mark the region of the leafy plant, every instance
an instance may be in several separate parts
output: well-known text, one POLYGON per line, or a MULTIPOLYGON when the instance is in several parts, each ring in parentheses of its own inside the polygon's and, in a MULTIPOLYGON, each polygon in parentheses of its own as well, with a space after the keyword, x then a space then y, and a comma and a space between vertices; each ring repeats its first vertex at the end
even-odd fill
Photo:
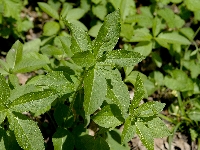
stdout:
MULTIPOLYGON (((118 126, 124 123, 124 129, 121 136, 121 144, 126 143, 133 137, 135 133, 139 135, 144 145, 150 150, 154 149, 153 138, 162 137, 170 135, 169 130, 158 116, 159 112, 163 109, 165 105, 159 102, 149 102, 142 104, 139 102, 144 98, 145 90, 141 77, 138 74, 135 84, 135 95, 130 105, 130 100, 127 87, 122 80, 118 68, 136 65, 145 58, 140 53, 121 49, 113 50, 118 40, 120 33, 120 14, 118 10, 106 16, 105 20, 99 31, 97 36, 92 42, 87 32, 67 20, 63 20, 69 28, 71 33, 70 48, 66 48, 64 43, 63 46, 64 52, 63 57, 67 56, 68 60, 62 58, 63 66, 53 68, 48 62, 45 55, 39 54, 33 54, 39 56, 32 58, 24 55, 23 46, 18 40, 8 53, 6 58, 6 62, 1 61, 2 71, 4 70, 9 76, 8 84, 5 79, 1 74, 0 78, 1 86, 0 111, 1 131, 0 140, 1 149, 10 149, 9 146, 16 145, 15 148, 32 149, 43 149, 45 148, 41 131, 33 119, 37 119, 37 117, 52 110, 53 114, 51 121, 54 126, 56 131, 52 138, 54 149, 87 149, 113 149, 117 142, 111 138, 113 133, 117 134, 114 129, 118 126), (43 67, 48 73, 45 75, 39 75, 32 78, 24 85, 19 85, 16 76, 16 72, 29 72, 40 68, 43 67), (88 135, 88 129, 92 124, 96 127, 94 136, 88 135), (32 63, 40 59, 46 63, 32 63), (12 139, 14 144, 8 145, 8 139, 12 139), (27 117, 21 113, 27 112, 31 117, 27 117), (30 62, 30 58, 35 59, 30 62)), ((122 145, 121 148, 127 148, 122 145)))

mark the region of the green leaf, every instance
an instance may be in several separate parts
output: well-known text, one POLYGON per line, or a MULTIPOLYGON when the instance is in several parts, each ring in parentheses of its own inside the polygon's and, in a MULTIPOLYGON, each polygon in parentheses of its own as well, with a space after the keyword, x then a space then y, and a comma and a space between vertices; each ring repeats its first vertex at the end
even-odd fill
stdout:
POLYGON ((52 139, 54 147, 54 149, 59 150, 72 150, 74 149, 74 145, 75 143, 73 135, 67 130, 62 128, 57 128, 57 130, 54 134, 52 139))
POLYGON ((93 14, 99 18, 99 19, 104 20, 104 19, 107 14, 107 10, 106 6, 102 5, 98 4, 100 5, 94 5, 92 6, 92 10, 93 14))
POLYGON ((22 60, 17 64, 16 65, 12 71, 15 73, 21 73, 34 71, 38 69, 43 67, 49 63, 50 63, 48 57, 44 55, 34 52, 30 52, 32 53, 27 53, 27 54, 23 56, 22 60))
POLYGON ((46 22, 43 27, 43 35, 46 36, 50 36, 58 34, 58 33, 60 30, 60 26, 58 22, 52 21, 48 21, 50 22, 46 22))
POLYGON ((102 108, 101 111, 98 112, 97 115, 93 116, 92 118, 95 123, 103 127, 108 128, 114 128, 119 125, 122 124, 123 120, 123 117, 122 117, 120 109, 115 104, 111 104, 109 105, 108 105, 102 108))
POLYGON ((23 47, 23 53, 35 52, 39 52, 40 47, 41 43, 41 40, 39 38, 35 38, 37 39, 34 39, 30 41, 25 43, 23 47))
POLYGON ((121 67, 128 66, 133 66, 135 65, 144 59, 144 55, 143 57, 140 53, 136 52, 129 51, 125 50, 114 50, 107 54, 106 58, 105 63, 110 64, 114 64, 121 67))
POLYGON ((160 33, 162 27, 161 23, 161 19, 157 17, 156 16, 153 20, 152 30, 154 38, 155 37, 160 33))
POLYGON ((12 115, 12 113, 9 114, 8 119, 12 130, 14 130, 14 133, 17 141, 20 146, 25 150, 34 150, 38 149, 43 150, 45 149, 44 146, 43 138, 41 133, 37 125, 34 121, 30 120, 27 119, 27 117, 19 113, 15 113, 15 111, 12 115))
POLYGON ((121 143, 127 143, 128 142, 133 138, 135 133, 136 133, 136 129, 135 122, 130 119, 132 118, 128 117, 125 122, 121 137, 121 143))
POLYGON ((69 57, 71 57, 73 55, 70 48, 71 44, 71 37, 70 36, 68 37, 62 36, 58 36, 54 39, 57 39, 57 37, 59 42, 60 40, 60 45, 62 46, 63 50, 67 55, 69 57))
POLYGON ((152 58, 156 65, 160 68, 162 65, 162 57, 161 59, 160 55, 155 52, 152 53, 152 58))
POLYGON ((45 76, 37 81, 36 85, 43 86, 44 88, 48 88, 52 90, 57 91, 57 94, 61 96, 65 94, 70 93, 74 91, 74 85, 72 84, 73 82, 71 78, 70 79, 70 74, 67 74, 62 71, 53 71, 49 73, 45 76))
POLYGON ((99 23, 91 27, 89 31, 88 32, 89 35, 93 37, 97 37, 99 31, 102 25, 102 23, 99 23))
POLYGON ((194 32, 192 28, 186 27, 184 28, 182 28, 179 30, 180 32, 181 33, 185 36, 191 41, 193 40, 194 36, 194 32))
POLYGON ((129 40, 132 36, 134 32, 134 29, 132 25, 131 24, 127 24, 123 23, 122 25, 121 23, 121 31, 120 36, 124 37, 129 40))
POLYGON ((200 121, 200 110, 198 109, 193 109, 195 110, 191 110, 187 112, 188 117, 192 120, 195 121, 200 121))
POLYGON ((166 104, 155 101, 150 101, 152 102, 147 102, 141 105, 137 108, 132 111, 131 115, 135 117, 150 117, 156 115, 163 110, 163 109, 165 105, 166 104))
POLYGON ((140 139, 144 145, 148 150, 154 150, 154 140, 152 134, 151 136, 151 132, 143 122, 137 122, 135 123, 136 129, 136 133, 139 135, 140 139))
POLYGON ((16 19, 17 17, 17 19, 20 18, 20 14, 19 16, 21 9, 21 4, 18 0, 18 2, 10 0, 3 0, 4 8, 4 16, 7 17, 11 17, 16 19), (16 9, 13 9, 14 8, 16 9))
MULTIPOLYGON (((121 17, 122 20, 125 20, 127 16, 135 15, 136 13, 136 6, 134 1, 130 0, 121 0, 120 8, 118 9, 120 9, 121 17)), ((116 0, 114 1, 116 4, 116 0)))
POLYGON ((106 81, 104 76, 100 67, 96 66, 89 70, 88 71, 84 79, 84 108, 86 116, 91 114, 99 108, 105 99, 106 92, 107 92, 106 86, 106 81))
POLYGON ((44 54, 49 55, 62 55, 63 53, 64 52, 60 49, 52 45, 48 45, 50 44, 46 45, 39 50, 44 54))
POLYGON ((169 130, 165 124, 160 118, 156 117, 157 118, 154 118, 151 120, 147 122, 147 127, 148 125, 149 129, 152 133, 151 135, 155 138, 161 138, 166 137, 172 134, 170 132, 169 130))
POLYGON ((85 51, 76 53, 72 56, 72 60, 78 65, 82 67, 90 67, 94 65, 96 60, 95 61, 94 55, 90 52, 92 51, 85 51))
POLYGON ((99 57, 103 54, 104 51, 111 51, 113 49, 117 42, 120 34, 120 18, 119 11, 116 11, 110 14, 105 17, 105 20, 99 31, 97 36, 93 43, 93 51, 94 55, 98 58, 99 57))
POLYGON ((180 28, 185 24, 184 20, 179 17, 180 16, 175 15, 173 11, 171 11, 173 10, 169 8, 166 8, 158 10, 158 12, 157 12, 159 16, 161 16, 166 22, 169 28, 180 28))
POLYGON ((84 15, 85 14, 85 10, 80 8, 73 8, 75 9, 70 9, 67 14, 66 19, 66 20, 70 20, 68 21, 73 20, 77 20, 81 19, 84 15))
POLYGON ((13 132, 11 131, 7 131, 0 127, 0 149, 3 150, 13 150, 13 149, 17 150, 21 150, 21 149, 17 142, 13 132))
POLYGON ((140 28, 135 30, 134 31, 134 35, 131 37, 132 38, 127 41, 130 42, 136 42, 147 41, 151 41, 152 37, 152 35, 150 34, 148 29, 146 28, 140 28))
POLYGON ((9 83, 15 88, 19 86, 20 85, 19 80, 17 76, 13 74, 9 74, 9 83))
POLYGON ((190 136, 193 142, 194 141, 195 141, 198 136, 198 132, 195 130, 191 128, 189 129, 190 133, 190 136))
POLYGON ((51 91, 46 90, 44 91, 28 93, 14 100, 9 106, 11 110, 19 112, 31 111, 36 116, 37 116, 44 113, 50 109, 51 108, 51 104, 57 97, 57 95, 51 91))
POLYGON ((6 56, 6 61, 10 67, 10 68, 14 68, 21 60, 22 58, 23 46, 23 45, 19 40, 15 42, 9 51, 6 56))
POLYGON ((141 42, 136 45, 133 50, 135 52, 137 52, 146 57, 147 56, 151 53, 152 49, 152 42, 146 41, 142 42, 141 42))
POLYGON ((1 68, 0 69, 2 68, 4 71, 9 72, 9 64, 4 61, 5 60, 0 59, 0 64, 1 68))
POLYGON ((192 11, 199 11, 200 9, 200 1, 198 0, 186 0, 185 3, 188 9, 192 11))
POLYGON ((10 95, 10 89, 7 83, 6 82, 5 78, 3 77, 5 76, 0 75, 0 86, 1 84, 0 89, 0 103, 1 107, 0 108, 3 107, 1 108, 6 108, 8 103, 8 101, 7 100, 10 95))
POLYGON ((39 7, 46 13, 50 16, 58 20, 59 20, 59 16, 57 11, 48 4, 43 2, 38 2, 39 7))
POLYGON ((139 74, 138 73, 136 80, 136 82, 134 86, 135 87, 134 96, 129 109, 130 113, 130 115, 133 115, 134 113, 134 109, 139 106, 140 101, 144 98, 145 91, 144 90, 144 86, 141 78, 139 74))
POLYGON ((188 39, 183 36, 182 36, 176 32, 173 32, 169 33, 160 33, 156 39, 156 40, 161 46, 166 47, 162 45, 161 42, 164 42, 170 44, 177 44, 186 45, 190 45, 191 43, 188 39))
POLYGON ((111 68, 107 68, 109 69, 103 71, 107 80, 108 88, 108 89, 106 97, 107 97, 107 102, 112 104, 116 104, 119 108, 121 111, 124 118, 128 117, 127 116, 127 113, 130 102, 130 98, 129 93, 127 87, 122 80, 120 72, 116 69, 117 70, 112 70, 111 68))
POLYGON ((188 91, 193 90, 194 85, 193 84, 192 80, 188 77, 186 73, 181 70, 174 70, 170 71, 170 73, 171 77, 167 76, 165 76, 164 81, 165 85, 169 88, 173 90, 176 90, 184 92, 184 91, 188 91), (185 84, 180 84, 180 83, 184 83, 185 84))
POLYGON ((81 52, 86 51, 90 49, 91 40, 89 36, 84 30, 79 27, 78 27, 75 25, 67 21, 65 21, 65 24, 69 27, 71 34, 72 38, 71 39, 71 45, 70 47, 73 54, 78 53, 76 52, 81 52))

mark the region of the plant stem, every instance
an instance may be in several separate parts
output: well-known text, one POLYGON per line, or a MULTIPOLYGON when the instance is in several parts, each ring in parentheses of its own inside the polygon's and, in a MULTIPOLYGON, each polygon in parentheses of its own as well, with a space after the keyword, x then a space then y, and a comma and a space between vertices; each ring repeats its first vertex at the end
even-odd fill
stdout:
POLYGON ((180 92, 177 91, 178 96, 178 100, 179 106, 181 112, 181 116, 186 117, 186 116, 183 103, 180 92))
POLYGON ((166 116, 162 114, 158 114, 159 117, 171 123, 175 123, 174 120, 170 119, 172 118, 166 117, 166 116))

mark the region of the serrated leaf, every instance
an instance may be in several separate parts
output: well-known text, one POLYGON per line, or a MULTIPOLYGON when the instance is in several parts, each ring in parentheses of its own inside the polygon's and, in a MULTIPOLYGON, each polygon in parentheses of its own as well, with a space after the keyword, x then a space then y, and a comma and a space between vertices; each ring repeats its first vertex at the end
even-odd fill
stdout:
POLYGON ((113 49, 117 42, 120 34, 120 19, 119 10, 110 14, 105 17, 105 20, 99 31, 97 36, 95 40, 94 39, 93 47, 92 47, 94 55, 98 58, 99 57, 103 54, 104 51, 111 51, 113 49))
POLYGON ((133 50, 135 52, 137 52, 141 54, 141 55, 146 57, 147 56, 152 52, 152 45, 153 47, 152 42, 144 41, 145 42, 141 42, 136 45, 133 50))
POLYGON ((13 150, 13 149, 17 150, 21 150, 21 149, 18 144, 15 137, 13 132, 11 131, 7 131, 0 127, 0 149, 3 150, 13 150))
POLYGON ((43 35, 46 36, 50 36, 58 34, 58 33, 60 30, 60 26, 58 22, 53 21, 49 21, 45 23, 43 27, 43 35))
POLYGON ((157 42, 162 46, 164 45, 160 43, 163 42, 170 44, 175 44, 188 45, 192 43, 188 40, 188 39, 183 36, 182 36, 176 32, 173 32, 169 33, 160 33, 156 39, 157 42))
POLYGON ((57 97, 57 95, 51 91, 46 90, 44 91, 28 93, 14 100, 9 106, 11 110, 19 112, 31 111, 36 116, 37 116, 44 113, 50 109, 51 108, 51 104, 57 97))
POLYGON ((40 54, 35 52, 30 52, 32 53, 27 53, 27 54, 23 56, 22 60, 16 65, 12 71, 15 73, 22 73, 27 72, 34 71, 38 69, 43 67, 49 63, 50 63, 50 62, 47 56, 45 55, 40 54))
POLYGON ((106 92, 107 92, 106 86, 106 81, 104 75, 103 75, 100 67, 96 66, 89 70, 88 71, 84 79, 84 108, 86 116, 91 114, 99 108, 105 99, 106 92))
POLYGON ((58 20, 59 20, 59 16, 57 11, 48 4, 43 2, 38 2, 39 7, 46 13, 50 16, 58 20))
POLYGON ((25 150, 44 150, 44 144, 43 137, 37 125, 34 121, 27 119, 26 116, 23 115, 19 113, 13 112, 13 115, 11 112, 10 115, 8 117, 9 122, 11 126, 11 130, 14 130, 14 133, 17 141, 20 146, 25 150))
POLYGON ((106 57, 105 63, 108 64, 114 64, 121 67, 128 66, 133 66, 135 65, 144 59, 144 55, 143 57, 140 53, 136 52, 129 51, 125 50, 115 50, 108 53, 108 55, 106 57))
POLYGON ((65 94, 70 93, 74 91, 74 87, 72 79, 71 79, 69 74, 67 74, 62 71, 53 71, 49 73, 48 74, 37 81, 36 85, 45 87, 58 92, 56 93, 60 96, 64 95, 65 94))
POLYGON ((139 106, 140 101, 143 99, 145 94, 144 87, 142 80, 139 74, 138 73, 136 80, 136 82, 134 86, 135 88, 134 92, 134 96, 129 109, 131 115, 135 114, 134 113, 134 109, 139 106))
POLYGON ((70 48, 71 44, 71 37, 70 36, 68 37, 60 36, 55 37, 58 38, 61 44, 64 51, 67 55, 69 57, 71 57, 73 55, 70 48))
POLYGON ((6 61, 8 64, 10 68, 14 68, 16 64, 20 62, 22 58, 23 46, 23 45, 19 40, 15 42, 9 51, 6 56, 6 61))
POLYGON ((54 134, 52 138, 53 143, 54 147, 55 150, 72 150, 74 149, 74 145, 75 143, 73 135, 67 130, 62 128, 57 128, 57 130, 54 134))
POLYGON ((120 109, 124 118, 128 117, 127 116, 127 113, 130 102, 130 98, 129 93, 127 87, 122 80, 120 72, 117 70, 113 70, 110 68, 107 69, 109 70, 104 70, 104 73, 106 77, 108 83, 108 87, 107 98, 111 99, 109 101, 107 100, 108 103, 112 103, 117 105, 120 109))
POLYGON ((149 150, 154 150, 154 140, 149 129, 147 127, 143 122, 137 122, 135 123, 136 127, 136 133, 139 135, 140 139, 145 147, 149 150))
POLYGON ((50 44, 46 45, 39 50, 44 54, 49 55, 62 55, 63 53, 64 52, 60 49, 52 45, 48 45, 50 44))
POLYGON ((92 51, 85 51, 76 53, 72 56, 72 60, 78 65, 82 67, 90 67, 94 65, 96 60, 95 61, 94 55, 90 52, 92 51))
POLYGON ((133 116, 138 117, 150 117, 156 115, 162 111, 165 105, 164 103, 156 102, 157 101, 153 101, 151 102, 147 102, 141 105, 137 108, 132 111, 133 116))
POLYGON ((164 84, 169 88, 173 90, 176 90, 184 92, 184 91, 188 91, 193 90, 194 87, 193 82, 187 75, 184 71, 180 70, 174 70, 170 71, 170 73, 171 77, 167 76, 165 76, 164 80, 164 84), (184 83, 185 84, 180 84, 180 83, 184 83))
POLYGON ((132 118, 128 117, 125 122, 121 137, 121 143, 127 143, 133 138, 135 133, 136 133, 136 129, 135 122, 130 119, 132 118))
POLYGON ((149 129, 152 133, 152 136, 155 138, 161 138, 171 135, 170 131, 169 130, 165 124, 160 118, 156 117, 157 118, 154 118, 151 120, 147 122, 147 125, 149 129))
POLYGON ((71 39, 71 45, 70 47, 73 54, 75 54, 77 52, 81 52, 89 50, 91 42, 91 40, 89 36, 84 30, 77 26, 72 23, 71 23, 67 21, 65 21, 65 24, 69 27, 71 34, 72 38, 71 39))
POLYGON ((1 84, 0 89, 0 105, 4 108, 6 108, 6 106, 8 103, 8 101, 7 100, 10 95, 10 89, 7 83, 6 82, 5 78, 3 77, 5 76, 0 75, 0 86, 1 84))
POLYGON ((122 124, 123 120, 123 117, 122 117, 120 109, 115 104, 111 104, 109 105, 108 105, 102 108, 101 111, 98 112, 97 115, 93 116, 92 118, 95 123, 103 127, 108 128, 113 128, 121 124, 122 124))

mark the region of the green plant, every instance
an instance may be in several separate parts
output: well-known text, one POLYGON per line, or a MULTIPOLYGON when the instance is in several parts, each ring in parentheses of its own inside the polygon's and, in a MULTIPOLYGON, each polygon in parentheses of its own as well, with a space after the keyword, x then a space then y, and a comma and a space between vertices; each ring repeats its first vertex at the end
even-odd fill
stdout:
MULTIPOLYGON (((118 135, 114 128, 124 123, 124 129, 121 136, 121 144, 126 143, 132 138, 135 133, 139 135, 144 145, 150 150, 154 149, 153 138, 161 137, 170 135, 169 131, 158 115, 165 105, 159 102, 148 102, 140 105, 140 102, 143 98, 145 93, 143 83, 139 74, 135 83, 135 95, 130 105, 129 93, 126 86, 123 82, 118 68, 135 65, 145 58, 140 54, 136 52, 125 50, 113 50, 118 40, 120 32, 120 18, 119 9, 106 17, 105 21, 101 27, 97 36, 92 42, 89 36, 84 30, 69 22, 70 21, 63 20, 71 31, 71 43, 70 48, 64 47, 65 53, 63 56, 68 56, 67 60, 63 59, 62 66, 56 67, 52 67, 45 55, 39 54, 33 58, 29 56, 29 60, 24 53, 22 45, 18 40, 7 54, 6 62, 1 61, 1 66, 8 76, 8 84, 5 78, 1 74, 0 79, 1 84, 0 89, 1 94, 0 101, 0 119, 1 125, 0 140, 1 149, 12 149, 12 145, 19 149, 45 149, 41 132, 37 125, 33 120, 38 120, 38 116, 47 113, 50 117, 56 131, 52 138, 54 149, 85 149, 89 150, 92 149, 115 149, 117 142, 111 138, 113 133, 118 135), (45 75, 39 75, 32 78, 24 85, 19 85, 18 81, 15 73, 32 71, 43 67, 48 73, 45 75), (94 136, 90 136, 87 129, 92 123, 96 128, 94 136), (44 63, 35 63, 36 58, 41 59, 44 63), (12 139, 13 144, 9 145, 8 139, 12 139), (25 112, 28 113, 29 117, 21 114, 25 112), (54 112, 52 117, 49 110, 54 112), (29 61, 30 58, 35 60, 29 61)), ((125 145, 120 145, 121 149, 126 149, 125 145)))

